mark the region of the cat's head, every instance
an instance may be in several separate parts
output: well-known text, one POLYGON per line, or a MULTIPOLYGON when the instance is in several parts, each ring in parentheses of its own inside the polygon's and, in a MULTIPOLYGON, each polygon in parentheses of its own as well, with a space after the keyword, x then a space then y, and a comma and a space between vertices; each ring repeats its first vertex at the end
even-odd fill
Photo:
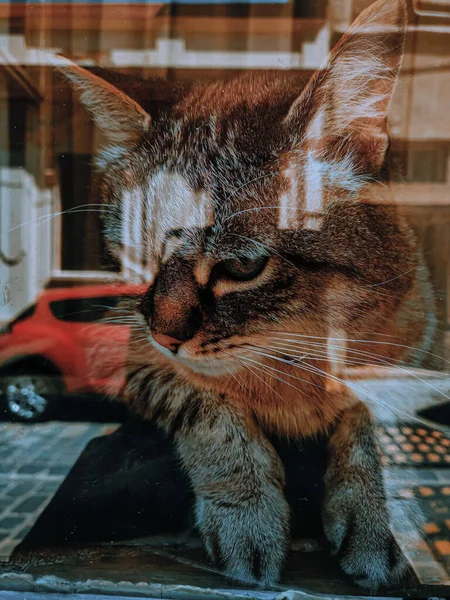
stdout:
POLYGON ((161 82, 107 81, 74 65, 64 70, 108 142, 96 160, 102 175, 107 236, 127 269, 141 264, 151 283, 140 307, 159 350, 175 360, 181 361, 199 371, 209 371, 204 360, 218 373, 244 345, 251 346, 275 331, 328 334, 330 330, 359 332, 391 317, 411 281, 407 276, 389 284, 412 266, 408 235, 403 229, 392 207, 383 204, 389 197, 381 176, 389 143, 386 125, 388 107, 397 81, 404 46, 405 8, 403 0, 381 0, 363 12, 333 50, 324 66, 307 82, 294 74, 248 75, 227 81, 193 85, 184 90, 161 82))

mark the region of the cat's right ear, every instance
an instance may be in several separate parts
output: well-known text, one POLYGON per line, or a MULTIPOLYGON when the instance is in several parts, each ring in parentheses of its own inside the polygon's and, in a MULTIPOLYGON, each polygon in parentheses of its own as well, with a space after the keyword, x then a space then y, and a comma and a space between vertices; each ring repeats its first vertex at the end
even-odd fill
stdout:
POLYGON ((303 131, 303 143, 320 157, 355 163, 355 168, 377 170, 382 166, 389 144, 386 122, 389 105, 395 89, 403 55, 406 26, 406 6, 404 0, 378 0, 361 13, 331 52, 326 62, 313 76, 301 95, 293 104, 286 119, 286 124, 297 132, 303 131))
POLYGON ((58 67, 59 72, 67 79, 78 94, 83 105, 91 115, 99 128, 110 142, 117 144, 129 144, 136 143, 149 128, 151 123, 151 117, 137 102, 108 82, 70 61, 64 61, 63 65, 58 67))

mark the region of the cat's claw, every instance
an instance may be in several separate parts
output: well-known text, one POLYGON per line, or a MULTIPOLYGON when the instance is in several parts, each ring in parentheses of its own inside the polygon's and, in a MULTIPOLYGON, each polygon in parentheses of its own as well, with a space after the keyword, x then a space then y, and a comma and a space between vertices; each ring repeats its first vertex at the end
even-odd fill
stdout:
POLYGON ((374 592, 382 586, 393 584, 400 580, 406 568, 405 559, 390 530, 387 510, 384 498, 377 500, 372 497, 370 502, 364 502, 362 496, 365 492, 361 489, 359 494, 350 488, 346 490, 341 489, 329 492, 325 501, 323 512, 324 532, 343 571, 353 579, 359 586, 374 592), (352 501, 348 500, 353 495, 352 501), (341 500, 345 497, 346 501, 341 500))
POLYGON ((197 524, 202 535, 206 551, 213 562, 223 569, 225 575, 239 582, 259 584, 266 588, 278 581, 288 545, 289 508, 280 490, 274 487, 270 491, 260 495, 258 499, 234 503, 227 500, 208 500, 204 498, 197 498, 196 510, 197 524))

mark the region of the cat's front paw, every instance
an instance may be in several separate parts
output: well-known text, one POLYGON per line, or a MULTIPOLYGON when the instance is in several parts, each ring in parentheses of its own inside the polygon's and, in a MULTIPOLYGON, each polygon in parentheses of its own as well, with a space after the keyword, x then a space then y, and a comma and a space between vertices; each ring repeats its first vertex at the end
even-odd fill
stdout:
POLYGON ((203 539, 206 550, 213 561, 223 569, 226 575, 241 582, 253 582, 257 580, 264 586, 268 586, 278 580, 288 546, 289 518, 289 510, 288 505, 281 491, 273 485, 267 490, 244 500, 233 497, 213 498, 197 497, 196 506, 196 520, 203 539))
POLYGON ((327 491, 323 509, 323 522, 325 534, 331 545, 333 554, 337 556, 341 567, 357 584, 372 591, 377 590, 380 586, 396 583, 404 572, 406 565, 403 555, 390 530, 388 512, 384 495, 369 492, 362 484, 342 484, 327 491))

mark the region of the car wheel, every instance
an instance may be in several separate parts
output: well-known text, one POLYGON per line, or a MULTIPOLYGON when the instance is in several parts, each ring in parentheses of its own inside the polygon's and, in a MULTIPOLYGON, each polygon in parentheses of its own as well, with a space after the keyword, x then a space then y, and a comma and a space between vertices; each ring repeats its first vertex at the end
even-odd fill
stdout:
POLYGON ((36 422, 48 419, 53 412, 57 396, 61 391, 61 383, 58 376, 50 374, 31 373, 24 368, 8 374, 3 379, 2 384, 5 400, 5 411, 13 420, 30 423, 36 422))

